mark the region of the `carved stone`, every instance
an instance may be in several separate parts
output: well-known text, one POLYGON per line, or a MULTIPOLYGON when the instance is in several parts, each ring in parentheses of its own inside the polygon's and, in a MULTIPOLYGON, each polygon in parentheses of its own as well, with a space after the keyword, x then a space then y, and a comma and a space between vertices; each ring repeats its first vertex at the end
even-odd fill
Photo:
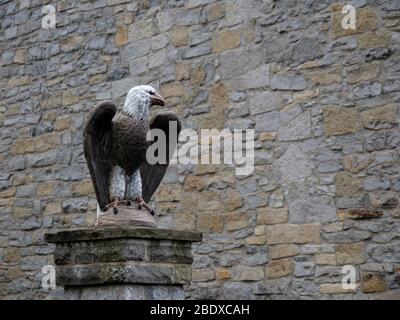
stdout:
POLYGON ((115 215, 111 209, 98 215, 96 223, 96 227, 117 226, 137 226, 154 227, 156 226, 156 222, 154 218, 147 210, 143 209, 137 209, 131 206, 118 206, 118 213, 115 215))
POLYGON ((103 228, 63 231, 46 234, 45 238, 49 242, 56 243, 54 258, 56 266, 56 286, 64 286, 66 297, 70 299, 184 299, 183 285, 191 282, 191 264, 193 260, 191 252, 191 242, 201 241, 201 234, 193 232, 153 228, 109 227, 103 228))

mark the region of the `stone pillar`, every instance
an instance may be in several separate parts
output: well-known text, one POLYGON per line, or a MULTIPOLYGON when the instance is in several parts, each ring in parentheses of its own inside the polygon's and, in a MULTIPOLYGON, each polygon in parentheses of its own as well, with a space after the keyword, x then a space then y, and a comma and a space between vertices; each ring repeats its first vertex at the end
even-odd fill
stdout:
POLYGON ((66 299, 132 299, 136 300, 151 299, 184 299, 183 285, 191 283, 191 266, 192 262, 191 243, 201 241, 202 235, 196 232, 149 228, 112 228, 61 231, 46 234, 46 241, 57 244, 54 255, 56 267, 56 286, 64 286, 66 299))

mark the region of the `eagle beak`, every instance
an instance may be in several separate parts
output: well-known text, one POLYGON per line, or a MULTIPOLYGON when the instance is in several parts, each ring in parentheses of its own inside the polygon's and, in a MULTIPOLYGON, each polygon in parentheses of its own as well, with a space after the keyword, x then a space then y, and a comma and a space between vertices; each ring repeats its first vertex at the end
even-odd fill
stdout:
POLYGON ((158 105, 163 106, 165 105, 164 98, 160 95, 156 93, 155 94, 150 96, 151 106, 158 105))

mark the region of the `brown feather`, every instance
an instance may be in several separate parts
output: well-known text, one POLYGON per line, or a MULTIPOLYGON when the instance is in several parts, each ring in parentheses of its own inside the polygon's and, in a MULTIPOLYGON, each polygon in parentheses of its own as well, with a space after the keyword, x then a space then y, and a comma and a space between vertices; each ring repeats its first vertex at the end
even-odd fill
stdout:
POLYGON ((145 202, 148 202, 160 184, 164 176, 170 162, 170 160, 176 148, 177 141, 174 141, 175 144, 171 146, 171 150, 169 150, 169 122, 177 122, 177 129, 176 136, 177 138, 181 129, 181 123, 176 114, 172 112, 165 112, 157 115, 153 120, 150 125, 150 129, 161 129, 166 135, 167 146, 166 150, 167 154, 166 156, 167 164, 150 164, 146 161, 144 161, 140 168, 140 171, 142 183, 142 197, 145 202))
POLYGON ((89 114, 85 127, 84 134, 84 153, 88 166, 97 200, 102 211, 110 201, 109 191, 110 181, 110 175, 113 165, 110 157, 112 125, 112 120, 116 112, 116 106, 110 101, 105 101, 99 103, 89 114))

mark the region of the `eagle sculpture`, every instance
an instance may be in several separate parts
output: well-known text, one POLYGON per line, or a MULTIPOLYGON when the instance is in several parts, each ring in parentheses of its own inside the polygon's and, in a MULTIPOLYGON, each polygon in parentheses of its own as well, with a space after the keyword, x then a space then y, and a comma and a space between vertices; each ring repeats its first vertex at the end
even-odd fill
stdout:
POLYGON ((98 204, 98 214, 112 208, 114 214, 118 214, 118 205, 130 206, 136 202, 139 209, 144 208, 154 215, 153 209, 147 204, 159 185, 167 169, 168 165, 177 143, 177 138, 164 148, 168 154, 164 156, 167 162, 151 164, 147 161, 146 156, 147 149, 152 142, 147 141, 146 136, 150 129, 160 129, 165 133, 166 141, 170 141, 169 135, 170 133, 177 137, 181 129, 181 124, 176 114, 172 112, 163 112, 158 114, 150 121, 150 108, 155 105, 164 106, 164 100, 153 87, 146 85, 132 87, 128 93, 122 109, 119 113, 116 107, 110 100, 101 102, 91 110, 84 128, 84 154, 87 161, 98 204), (171 122, 176 122, 174 126, 170 126, 171 122), (171 133, 170 127, 176 131, 171 133))

